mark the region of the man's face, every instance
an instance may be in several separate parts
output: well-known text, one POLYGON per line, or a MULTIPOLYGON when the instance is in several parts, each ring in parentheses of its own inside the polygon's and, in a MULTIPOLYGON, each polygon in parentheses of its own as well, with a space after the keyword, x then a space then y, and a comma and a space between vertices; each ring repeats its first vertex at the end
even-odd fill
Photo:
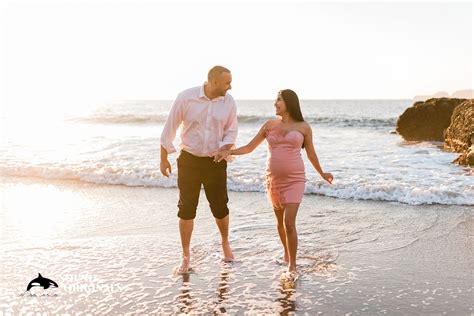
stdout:
POLYGON ((216 90, 219 96, 225 96, 226 92, 232 88, 231 86, 232 78, 231 74, 227 72, 223 72, 216 78, 215 82, 216 90))

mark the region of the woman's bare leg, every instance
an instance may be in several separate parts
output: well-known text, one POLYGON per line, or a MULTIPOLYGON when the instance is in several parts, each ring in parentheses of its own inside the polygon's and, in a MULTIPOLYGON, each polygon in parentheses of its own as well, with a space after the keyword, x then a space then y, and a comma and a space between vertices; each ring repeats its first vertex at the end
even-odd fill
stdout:
POLYGON ((277 220, 277 228, 280 239, 284 249, 284 255, 283 260, 286 265, 289 261, 289 257, 287 243, 287 237, 285 232, 284 221, 284 209, 280 207, 276 206, 272 206, 277 220))
POLYGON ((288 272, 296 271, 296 258, 298 242, 296 226, 296 217, 297 213, 300 203, 286 203, 284 211, 284 227, 286 235, 286 243, 288 251, 289 261, 288 272))

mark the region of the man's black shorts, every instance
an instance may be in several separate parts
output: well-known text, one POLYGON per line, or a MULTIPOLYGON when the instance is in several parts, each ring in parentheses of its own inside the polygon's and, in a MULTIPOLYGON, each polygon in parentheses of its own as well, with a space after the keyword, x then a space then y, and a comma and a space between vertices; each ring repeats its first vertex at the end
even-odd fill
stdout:
POLYGON ((215 218, 221 219, 228 215, 229 211, 227 205, 228 201, 227 188, 227 162, 224 160, 218 163, 214 162, 212 157, 198 157, 182 150, 177 160, 178 168, 178 189, 179 187, 178 217, 182 219, 194 219, 196 215, 196 211, 202 184, 204 186, 204 190, 212 212, 215 218))

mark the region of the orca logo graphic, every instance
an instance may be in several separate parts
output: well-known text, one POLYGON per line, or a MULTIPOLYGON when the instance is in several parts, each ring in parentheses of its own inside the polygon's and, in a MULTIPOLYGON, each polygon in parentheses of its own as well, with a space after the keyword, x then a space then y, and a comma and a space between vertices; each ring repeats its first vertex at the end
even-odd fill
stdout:
POLYGON ((27 292, 29 292, 32 287, 39 286, 44 287, 42 288, 47 289, 51 287, 55 287, 58 288, 58 284, 52 280, 45 278, 39 273, 38 272, 38 277, 30 281, 27 287, 27 292))

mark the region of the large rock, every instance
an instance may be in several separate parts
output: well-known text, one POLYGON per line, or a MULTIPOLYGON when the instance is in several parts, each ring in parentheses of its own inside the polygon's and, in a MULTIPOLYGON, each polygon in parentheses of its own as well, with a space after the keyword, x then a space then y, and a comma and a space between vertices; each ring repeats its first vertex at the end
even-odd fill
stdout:
POLYGON ((449 150, 461 153, 461 156, 454 162, 461 164, 474 166, 474 101, 473 99, 465 101, 455 108, 453 112, 450 125, 446 131, 445 136, 445 148, 449 150))
POLYGON ((444 135, 445 129, 449 127, 454 109, 460 104, 467 100, 463 99, 437 98, 433 98, 423 102, 417 102, 411 107, 405 110, 405 112, 398 118, 397 123, 396 130, 405 140, 414 141, 444 141, 444 135))

